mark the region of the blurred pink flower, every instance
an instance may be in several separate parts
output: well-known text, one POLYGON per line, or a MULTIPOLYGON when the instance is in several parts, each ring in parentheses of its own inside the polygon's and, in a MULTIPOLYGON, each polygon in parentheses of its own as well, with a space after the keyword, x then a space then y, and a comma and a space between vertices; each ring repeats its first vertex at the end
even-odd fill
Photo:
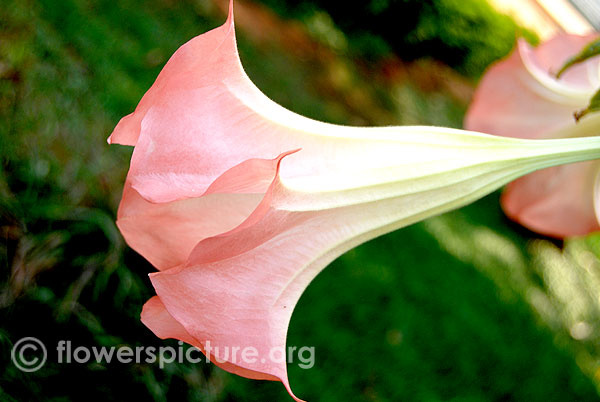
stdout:
MULTIPOLYGON (((596 58, 571 68, 558 80, 553 76, 567 60, 578 52, 595 37, 563 34, 555 37, 534 49, 521 38, 516 48, 508 58, 493 65, 484 76, 479 85, 465 120, 465 129, 505 136, 536 139, 570 137, 600 134, 600 120, 596 114, 588 115, 576 124, 574 118, 574 112, 584 109, 600 85, 600 66, 596 58)), ((532 230, 545 235, 561 238, 568 236, 583 235, 600 229, 597 210, 599 201, 597 189, 599 166, 597 162, 583 162, 544 169, 518 179, 507 186, 501 198, 503 208, 509 217, 532 230)))
POLYGON ((158 337, 180 339, 201 349, 214 363, 231 372, 254 379, 281 380, 291 395, 285 360, 272 358, 284 352, 288 325, 296 303, 312 279, 333 259, 364 241, 425 218, 465 205, 523 174, 556 164, 585 160, 600 156, 600 139, 538 141, 520 140, 436 127, 395 127, 361 128, 332 125, 304 118, 275 104, 257 89, 243 71, 237 51, 231 7, 226 24, 195 38, 176 51, 134 111, 119 122, 108 142, 135 146, 116 222, 128 244, 151 262, 160 271, 149 275, 157 294, 144 305, 141 319, 158 337), (244 350, 256 351, 244 357, 244 350))

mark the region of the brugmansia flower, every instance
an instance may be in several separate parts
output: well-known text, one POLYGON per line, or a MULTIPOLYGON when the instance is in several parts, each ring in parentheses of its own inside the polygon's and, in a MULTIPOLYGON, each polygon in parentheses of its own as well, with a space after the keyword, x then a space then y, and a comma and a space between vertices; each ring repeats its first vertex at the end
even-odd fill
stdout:
POLYGON ((272 351, 284 349, 289 321, 296 302, 309 283, 333 259, 366 240, 476 200, 521 175, 554 165, 600 157, 600 138, 543 141, 529 141, 435 127, 396 127, 360 128, 331 125, 304 118, 277 105, 260 92, 244 73, 237 52, 231 8, 226 24, 189 41, 174 54, 133 113, 121 119, 108 142, 135 146, 116 222, 128 243, 160 271, 149 276, 157 294, 145 304, 141 319, 158 337, 179 339, 198 347, 216 364, 229 371, 250 378, 282 381, 290 393, 285 360, 273 359, 272 351), (232 353, 252 349, 252 357, 232 353))
MULTIPOLYGON (((600 85, 600 73, 598 61, 593 59, 571 68, 558 80, 553 74, 572 56, 579 52, 592 38, 564 34, 553 38, 533 50, 524 40, 520 40, 516 50, 506 59, 491 67, 481 81, 465 119, 465 128, 504 136, 527 138, 558 138, 600 134, 600 117, 596 114, 589 114, 576 123, 573 113, 585 108, 600 85)), ((596 186, 600 166, 595 162, 586 162, 542 170, 519 179, 509 184, 503 194, 501 202, 508 216, 532 230, 549 236, 560 237, 586 234, 600 229, 596 210, 599 200, 596 186)))

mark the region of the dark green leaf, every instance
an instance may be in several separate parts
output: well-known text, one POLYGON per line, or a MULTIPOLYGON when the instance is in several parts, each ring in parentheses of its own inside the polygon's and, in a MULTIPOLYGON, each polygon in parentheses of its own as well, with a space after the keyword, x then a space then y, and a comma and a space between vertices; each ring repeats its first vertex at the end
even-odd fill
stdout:
POLYGON ((558 79, 566 70, 575 65, 585 61, 592 57, 596 56, 600 54, 600 39, 596 39, 587 45, 577 54, 569 59, 561 68, 556 75, 558 79))
POLYGON ((574 115, 575 119, 578 121, 584 116, 589 113, 592 112, 600 111, 600 88, 594 95, 591 99, 589 104, 587 108, 580 111, 575 112, 574 115))

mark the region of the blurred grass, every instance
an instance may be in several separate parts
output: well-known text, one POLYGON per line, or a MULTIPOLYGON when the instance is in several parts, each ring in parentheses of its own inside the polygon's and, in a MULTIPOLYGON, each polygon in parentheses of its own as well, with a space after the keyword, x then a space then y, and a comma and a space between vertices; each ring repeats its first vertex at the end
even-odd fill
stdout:
MULTIPOLYGON (((289 400, 281 384, 246 380, 204 364, 170 364, 161 370, 157 364, 58 364, 51 351, 48 364, 36 373, 21 373, 10 361, 10 346, 23 336, 37 336, 52 348, 61 338, 86 346, 177 346, 177 342, 157 340, 138 320, 142 305, 154 293, 146 276, 153 268, 124 244, 113 222, 131 152, 130 148, 106 145, 105 139, 121 116, 131 111, 171 53, 187 40, 221 23, 225 17, 211 1, 125 0, 117 3, 97 0, 5 0, 0 8, 0 214, 2 233, 0 308, 0 401, 140 400, 239 401, 289 400)), ((316 366, 308 371, 290 364, 290 378, 296 394, 311 401, 596 401, 600 352, 598 348, 600 236, 591 236, 556 245, 508 222, 498 208, 498 193, 468 207, 373 240, 341 257, 318 277, 302 298, 292 318, 288 345, 316 347, 316 366)), ((283 30, 294 22, 279 23, 264 41, 252 34, 253 20, 238 22, 241 58, 250 76, 271 98, 304 115, 338 123, 363 124, 432 124, 459 127, 466 104, 443 86, 430 86, 433 73, 461 81, 437 65, 394 66, 404 72, 397 79, 353 54, 339 51, 339 45, 355 40, 340 30, 334 42, 307 42, 304 54, 286 38, 283 30)), ((320 29, 316 20, 305 29, 320 29)))

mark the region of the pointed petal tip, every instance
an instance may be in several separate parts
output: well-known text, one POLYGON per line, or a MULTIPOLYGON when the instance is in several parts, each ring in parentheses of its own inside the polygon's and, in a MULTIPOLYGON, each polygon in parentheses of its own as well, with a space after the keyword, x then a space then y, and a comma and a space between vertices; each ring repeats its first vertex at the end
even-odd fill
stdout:
POLYGON ((280 380, 286 389, 289 395, 297 402, 306 402, 306 401, 299 398, 295 395, 291 389, 289 382, 289 381, 286 376, 286 378, 280 378, 280 380))
POLYGON ((519 55, 522 59, 528 59, 532 57, 532 53, 534 49, 525 38, 521 37, 517 39, 517 47, 519 55))
POLYGON ((525 49, 527 48, 531 48, 531 46, 528 42, 524 37, 521 36, 516 38, 516 41, 519 47, 521 47, 525 49))
POLYGON ((234 14, 233 12, 234 2, 235 1, 231 0, 229 2, 228 16, 227 17, 226 24, 233 25, 234 23, 234 14))
POLYGON ((281 153, 275 158, 273 159, 280 163, 284 158, 288 156, 296 153, 302 150, 302 148, 298 148, 287 151, 285 151, 281 153))

